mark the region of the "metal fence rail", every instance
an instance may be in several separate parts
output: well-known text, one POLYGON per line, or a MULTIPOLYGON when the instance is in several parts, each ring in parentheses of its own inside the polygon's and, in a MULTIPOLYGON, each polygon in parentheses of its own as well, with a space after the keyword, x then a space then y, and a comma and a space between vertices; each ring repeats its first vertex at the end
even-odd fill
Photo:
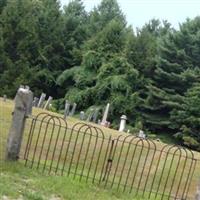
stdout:
POLYGON ((59 117, 50 115, 45 113, 41 113, 35 117, 28 119, 24 139, 24 147, 22 159, 25 160, 25 165, 51 174, 64 175, 72 176, 80 180, 90 181, 101 185, 107 188, 113 188, 127 192, 132 192, 133 196, 140 196, 146 199, 189 199, 189 190, 197 161, 192 151, 176 146, 162 145, 153 141, 136 137, 130 135, 108 136, 99 128, 83 123, 76 123, 73 127, 69 127, 66 121, 59 117))

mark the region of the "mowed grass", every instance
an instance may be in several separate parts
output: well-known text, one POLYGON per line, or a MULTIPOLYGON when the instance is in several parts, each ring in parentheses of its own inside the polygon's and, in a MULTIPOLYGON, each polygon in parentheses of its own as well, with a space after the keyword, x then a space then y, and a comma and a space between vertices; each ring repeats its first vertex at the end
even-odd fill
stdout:
MULTIPOLYGON (((104 189, 103 186, 97 187, 89 183, 79 182, 79 178, 73 179, 69 177, 49 176, 35 170, 31 170, 23 167, 22 163, 18 163, 16 166, 11 165, 7 168, 5 163, 2 162, 2 170, 21 177, 18 169, 24 168, 22 174, 25 173, 28 179, 35 177, 36 182, 27 186, 28 192, 34 197, 29 197, 26 199, 32 199, 51 198, 46 194, 59 195, 64 199, 129 199, 134 199, 133 195, 129 194, 129 187, 125 193, 119 192, 115 189, 122 185, 120 189, 124 189, 123 185, 144 188, 143 182, 148 179, 152 179, 156 170, 155 168, 159 157, 159 152, 149 151, 142 149, 141 142, 137 144, 137 140, 133 141, 130 149, 129 143, 123 144, 124 137, 129 135, 124 134, 118 145, 116 150, 113 151, 114 155, 113 166, 112 166, 106 188, 111 188, 114 181, 117 185, 111 190, 104 189), (59 181, 52 186, 63 184, 62 189, 67 188, 69 183, 69 187, 73 187, 72 193, 70 192, 66 193, 56 189, 49 189, 48 180, 54 180, 59 181), (83 194, 75 192, 76 187, 81 187, 86 196, 83 198, 83 194), (138 161, 142 150, 141 158, 138 167, 134 161, 138 161), (101 195, 97 195, 94 197, 95 190, 98 190, 101 195), (150 166, 154 166, 154 170, 150 170, 150 166), (43 183, 41 187, 37 182, 37 180, 41 183, 43 183), (135 177, 135 182, 132 182, 134 175, 135 177), (138 145, 136 151, 135 150, 135 145, 138 145), (36 189, 31 189, 33 187, 36 189)), ((67 134, 68 138, 65 138, 65 147, 69 147, 69 154, 66 161, 71 164, 66 166, 66 171, 72 173, 78 173, 84 175, 88 175, 88 168, 91 168, 89 175, 90 177, 94 172, 94 170, 97 163, 97 155, 101 154, 97 169, 97 179, 101 174, 101 170, 104 164, 104 159, 106 155, 107 142, 111 134, 113 139, 119 137, 119 133, 117 131, 105 128, 95 125, 103 130, 106 139, 102 145, 103 140, 98 140, 96 147, 95 144, 95 140, 88 136, 84 139, 84 134, 74 132, 69 146, 70 131, 67 134), (71 155, 74 149, 77 140, 77 143, 73 158, 71 155), (85 158, 87 158, 88 162, 84 162, 85 158), (93 162, 91 166, 91 158, 93 158, 93 162), (77 162, 79 164, 77 169, 76 166, 77 162), (94 142, 89 142, 91 139, 94 142)), ((60 153, 60 149, 65 130, 64 126, 60 133, 57 145, 55 142, 58 134, 53 134, 52 143, 51 148, 47 156, 47 152, 52 130, 54 132, 58 131, 58 126, 53 130, 53 126, 49 125, 45 144, 43 145, 43 141, 46 125, 44 124, 38 141, 37 151, 34 157, 34 153, 35 145, 38 137, 39 125, 35 127, 35 131, 28 157, 31 162, 33 159, 37 167, 39 163, 39 169, 43 169, 40 164, 45 164, 48 170, 50 166, 55 167, 57 163, 60 153), (56 150, 55 154, 52 152, 56 144, 56 150), (51 163, 51 158, 53 157, 55 162, 51 163)), ((171 189, 173 195, 173 188, 180 184, 180 179, 187 181, 187 175, 181 179, 181 168, 184 164, 185 159, 182 159, 178 165, 178 154, 176 155, 170 175, 168 171, 172 157, 167 160, 162 180, 159 179, 159 175, 155 180, 155 186, 152 191, 168 194, 171 189), (167 185, 161 183, 166 181, 167 176, 170 176, 167 185), (176 170, 177 165, 180 169, 176 170), (177 176, 173 178, 176 172, 177 176)), ((13 110, 13 102, 11 101, 4 102, 0 99, 0 122, 1 158, 3 158, 8 131, 11 119, 11 114, 13 110)), ((194 198, 197 182, 200 176, 200 167, 198 161, 196 170, 189 191, 189 198, 194 198)), ((23 157, 29 131, 31 121, 28 121, 26 127, 22 149, 21 156, 23 157)), ((79 121, 73 118, 67 118, 68 127, 70 128, 79 121)), ((156 172, 161 175, 164 163, 161 159, 160 168, 156 172)), ((41 109, 33 109, 33 116, 44 111, 41 109)), ((158 149, 162 149, 165 144, 157 143, 156 145, 158 149)), ((200 159, 199 153, 194 152, 195 158, 200 159)), ((12 196, 17 194, 10 194, 4 190, 4 195, 6 194, 12 196)), ((64 161, 64 154, 61 154, 61 161, 64 161)), ((151 181, 145 186, 151 188, 151 181)), ((190 164, 186 165, 186 171, 189 170, 190 164)), ((22 180, 18 179, 20 183, 24 183, 23 178, 22 180)), ((144 143, 145 149, 149 144, 144 143)), ((53 113, 53 115, 61 116, 59 114, 53 113)), ((9 175, 6 179, 10 182, 9 175)), ((184 189, 180 187, 179 192, 184 189)), ((62 169, 63 162, 60 162, 62 169)), ((151 199, 156 199, 153 195, 151 199)), ((26 194, 22 194, 25 198, 26 194)), ((68 188, 67 191, 72 189, 68 188)), ((128 138, 127 142, 130 142, 128 138)))

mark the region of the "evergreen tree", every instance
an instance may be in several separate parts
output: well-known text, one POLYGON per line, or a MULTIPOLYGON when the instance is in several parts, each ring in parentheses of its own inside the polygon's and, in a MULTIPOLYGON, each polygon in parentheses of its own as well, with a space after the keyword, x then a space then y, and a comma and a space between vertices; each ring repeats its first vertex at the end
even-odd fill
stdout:
POLYGON ((38 4, 23 0, 18 0, 16 1, 7 1, 7 4, 2 13, 0 21, 3 26, 0 30, 1 40, 1 63, 0 61, 1 75, 0 83, 2 86, 0 92, 2 94, 6 94, 10 96, 14 96, 18 87, 21 83, 28 84, 32 77, 31 61, 35 51, 34 47, 37 43, 36 23, 35 12, 38 8, 38 4))
POLYGON ((178 130, 176 134, 175 133, 175 137, 179 139, 180 143, 182 143, 187 146, 191 148, 200 150, 200 115, 199 111, 200 107, 200 75, 199 78, 199 82, 189 89, 188 90, 183 98, 183 101, 180 107, 180 109, 174 109, 171 113, 171 120, 173 121, 174 127, 178 130))
POLYGON ((184 95, 187 90, 191 88, 193 84, 199 80, 199 65, 197 53, 199 51, 198 44, 198 34, 200 26, 199 25, 199 18, 192 21, 188 21, 180 27, 180 31, 175 31, 170 33, 163 39, 159 45, 159 49, 157 58, 156 62, 157 64, 152 78, 152 82, 148 86, 148 94, 144 102, 143 112, 142 112, 144 119, 146 127, 151 130, 156 131, 168 132, 171 134, 175 133, 178 130, 174 126, 174 121, 170 119, 171 113, 174 109, 179 110, 184 99, 184 95))

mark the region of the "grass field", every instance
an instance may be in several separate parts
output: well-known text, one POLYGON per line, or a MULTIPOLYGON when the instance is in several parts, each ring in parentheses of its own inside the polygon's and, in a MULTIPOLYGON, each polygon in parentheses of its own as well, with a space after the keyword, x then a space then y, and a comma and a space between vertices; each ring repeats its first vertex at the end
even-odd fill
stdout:
MULTIPOLYGON (((22 163, 12 164, 2 161, 5 151, 5 147, 7 135, 10 124, 13 107, 13 103, 11 101, 3 102, 0 98, 0 142, 1 164, 0 168, 1 172, 0 187, 0 197, 4 196, 3 195, 16 198, 22 195, 24 199, 52 199, 50 198, 59 199, 129 199, 133 199, 132 194, 119 192, 114 189, 110 190, 107 190, 102 187, 98 187, 89 183, 79 182, 78 179, 73 179, 69 177, 49 176, 35 170, 25 168, 22 163)), ((132 164, 134 171, 135 166, 131 162, 131 156, 135 150, 130 148, 125 144, 121 152, 116 150, 115 155, 116 159, 113 163, 114 169, 116 169, 117 163, 126 163, 125 168, 121 164, 117 172, 111 170, 110 180, 114 180, 114 174, 118 174, 116 182, 126 183, 127 177, 130 176, 130 181, 132 175, 127 173, 132 164), (124 155, 129 152, 129 156, 126 161, 124 155), (124 176, 120 177, 123 171, 124 176)), ((192 200, 194 196, 197 182, 200 176, 200 167, 198 162, 197 166, 191 186, 189 189, 189 196, 192 200)), ((120 136, 118 132, 113 130, 101 127, 101 128, 108 139, 111 134, 113 138, 120 136)), ((71 127, 79 121, 73 118, 69 118, 67 121, 69 127, 71 127)), ((146 162, 147 156, 147 152, 143 151, 141 162, 141 164, 146 162)), ((144 177, 147 177, 148 168, 141 168, 140 173, 144 172, 144 177)), ((152 159, 153 151, 148 154, 147 164, 152 159)), ((33 114, 34 116, 43 111, 39 109, 34 109, 33 114)), ((86 138, 84 145, 84 149, 88 148, 88 140, 91 138, 86 138)), ((138 148, 134 159, 138 160, 137 156, 142 149, 138 148)), ((161 149, 165 145, 161 143, 156 143, 157 147, 161 149)), ((194 152, 195 158, 200 159, 199 153, 194 152)), ((169 175, 171 179, 174 174, 177 169, 173 169, 173 172, 169 175)), ((77 132, 73 137, 72 142, 76 142, 77 132)), ((185 162, 181 160, 179 167, 183 166, 185 162)), ((169 191, 171 187, 170 182, 166 186, 169 191)), ((45 150, 42 150, 41 158, 45 154, 45 150)), ((74 163, 78 162, 77 158, 73 158, 74 163)), ((77 149, 77 156, 80 151, 80 146, 77 149)), ((81 135, 78 139, 78 142, 82 140, 81 135)), ((41 142, 39 151, 41 152, 42 143, 41 142)), ((164 172, 164 179, 167 175, 167 172, 164 172)), ((33 140, 36 140, 37 136, 33 136, 33 140)), ((29 153, 31 158, 33 157, 33 153, 29 153)), ((121 149, 122 141, 118 148, 121 149)), ((92 151, 90 156, 87 153, 87 157, 91 157, 92 151)), ((159 189, 163 191, 162 185, 159 189)), ((28 122, 26 126, 31 126, 28 122)), ((52 127, 49 127, 49 131, 51 131, 52 127)), ((52 152, 48 157, 52 157, 52 152)), ((156 153, 154 157, 159 157, 156 153)), ((179 180, 175 183, 174 185, 178 184, 179 180)), ((87 163, 84 167, 88 168, 87 163)), ((27 135, 25 134, 24 138, 26 139, 27 135)), ((82 157, 86 156, 86 152, 82 157)), ((47 162, 51 159, 47 158, 47 162)), ((82 165, 80 165, 80 169, 82 169, 82 165)), ((138 185, 138 181, 134 184, 138 185)), ((33 149, 29 151, 33 152, 33 149)), ((143 182, 145 178, 141 180, 143 182)), ((151 199, 156 199, 152 197, 151 199)), ((90 148, 92 148, 91 144, 90 148)), ((98 146, 97 151, 98 153, 98 146)))

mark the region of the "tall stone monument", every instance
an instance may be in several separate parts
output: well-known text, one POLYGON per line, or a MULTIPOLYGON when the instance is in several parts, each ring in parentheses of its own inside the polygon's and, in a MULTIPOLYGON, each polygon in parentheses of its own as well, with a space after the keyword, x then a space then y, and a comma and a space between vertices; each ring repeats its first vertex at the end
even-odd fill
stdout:
POLYGON ((101 125, 106 126, 107 124, 107 119, 109 111, 110 105, 109 103, 108 103, 105 109, 101 123, 101 125))

